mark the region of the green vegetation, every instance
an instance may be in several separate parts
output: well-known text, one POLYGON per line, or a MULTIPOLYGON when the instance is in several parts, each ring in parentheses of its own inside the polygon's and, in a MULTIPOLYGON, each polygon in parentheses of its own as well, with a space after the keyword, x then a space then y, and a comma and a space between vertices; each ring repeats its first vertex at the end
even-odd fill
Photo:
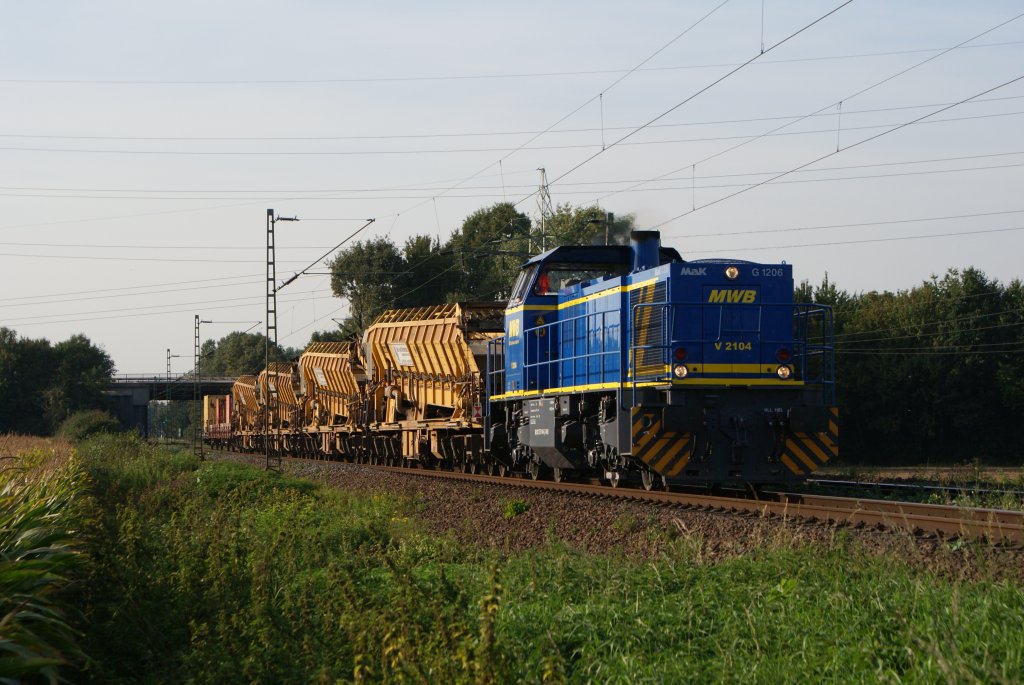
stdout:
POLYGON ((94 345, 84 335, 75 335, 55 345, 44 339, 19 338, 14 330, 0 326, 0 432, 45 435, 52 434, 68 416, 77 411, 104 408, 107 401, 103 393, 114 370, 113 361, 105 351, 94 345))
POLYGON ((1016 628, 1024 619, 1024 591, 1006 581, 949 582, 896 561, 867 555, 841 540, 826 548, 803 548, 784 541, 744 558, 710 563, 699 538, 678 536, 662 559, 645 563, 619 557, 585 555, 556 543, 512 556, 469 548, 418 529, 413 504, 384 494, 358 495, 232 463, 195 461, 190 455, 150 449, 130 437, 105 436, 82 445, 81 459, 93 478, 97 507, 89 532, 90 569, 75 598, 87 616, 85 646, 93 662, 87 674, 93 682, 153 683, 292 682, 612 682, 875 682, 1020 681, 1024 676, 1024 648, 1016 628))
POLYGON ((529 508, 529 504, 527 502, 520 500, 506 500, 504 508, 503 515, 506 520, 510 520, 521 514, 526 512, 529 508))
MULTIPOLYGON (((266 338, 261 334, 238 332, 232 332, 217 341, 211 339, 204 341, 201 347, 201 372, 203 376, 237 377, 243 375, 255 375, 264 369, 266 354, 266 338)), ((270 346, 270 361, 285 361, 296 358, 302 350, 282 347, 273 342, 270 346)))
POLYGON ((98 410, 87 410, 74 413, 63 421, 58 431, 60 436, 72 442, 77 442, 98 434, 120 432, 121 426, 117 419, 104 411, 98 410))
POLYGON ((1024 357, 1021 353, 1021 327, 1024 323, 1024 285, 1019 279, 1005 285, 972 268, 954 270, 905 291, 850 294, 827 280, 815 289, 804 283, 796 294, 796 301, 814 301, 835 307, 841 455, 846 463, 905 464, 952 464, 980 459, 987 463, 1017 463, 1024 448, 1024 437, 1017 429, 1018 418, 1024 414, 1024 357))
POLYGON ((51 449, 47 446, 21 444, 0 476, 0 682, 58 682, 58 668, 80 659, 82 655, 76 643, 79 634, 72 626, 74 615, 64 593, 71 578, 79 573, 82 565, 78 535, 83 516, 82 503, 84 488, 83 474, 66 450, 51 449))

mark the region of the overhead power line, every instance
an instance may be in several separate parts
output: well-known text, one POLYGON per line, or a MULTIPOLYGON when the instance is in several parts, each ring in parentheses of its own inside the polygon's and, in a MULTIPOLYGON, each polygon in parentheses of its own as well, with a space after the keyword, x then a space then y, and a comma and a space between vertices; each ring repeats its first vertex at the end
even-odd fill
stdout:
MULTIPOLYGON (((0 83, 39 85, 168 85, 172 86, 189 85, 203 86, 210 85, 304 85, 433 81, 447 81, 565 77, 620 74, 636 71, 655 72, 735 67, 737 63, 707 63, 700 64, 624 69, 580 70, 564 70, 558 71, 480 74, 366 77, 350 77, 311 79, 228 79, 206 80, 106 79, 39 79, 17 78, 0 79, 0 83)), ((918 48, 920 49, 897 50, 790 58, 786 59, 764 60, 759 64, 764 65, 867 58, 938 52, 948 48, 918 48)), ((974 49, 1022 45, 1024 41, 1008 41, 967 46, 974 49)))
MULTIPOLYGON (((799 178, 777 181, 775 185, 836 182, 997 170, 1018 168, 1024 166, 1024 162, 1006 164, 893 172, 819 178, 799 178)), ((779 170, 660 179, 659 183, 686 181, 686 186, 659 185, 654 187, 632 187, 610 191, 615 194, 747 187, 756 183, 697 183, 698 181, 778 174, 779 170)), ((211 199, 231 199, 178 196, 131 196, 34 193, 0 193, 0 197, 36 198, 40 199, 133 200, 164 202, 175 201, 207 201, 211 199)), ((337 190, 338 196, 290 196, 287 201, 328 202, 352 202, 430 198, 435 195, 351 195, 337 190)), ((559 192, 563 195, 591 195, 596 191, 585 186, 635 183, 634 181, 614 181, 584 182, 566 184, 559 192)), ((485 192, 449 193, 445 196, 450 199, 463 199, 476 198, 491 199, 500 197, 499 188, 488 187, 467 187, 463 190, 480 190, 485 192)), ((901 164, 919 164, 927 162, 896 162, 803 170, 795 173, 816 173, 901 164)), ((159 249, 255 250, 262 248, 225 246, 195 246, 190 248, 166 245, 152 247, 159 249)), ((0 245, 49 246, 53 243, 0 242, 0 245)), ((143 247, 107 245, 111 249, 143 247)), ((101 247, 98 245, 72 245, 68 247, 101 247)), ((507 188, 527 188, 532 186, 516 185, 507 188)), ((282 250, 301 249, 291 246, 282 250)), ((265 199, 277 198, 269 195, 265 199)))
MULTIPOLYGON (((519 147, 509 152, 497 160, 477 170, 454 185, 453 189, 457 188, 496 166, 500 169, 503 162, 521 149, 532 143, 589 105, 602 99, 605 94, 623 81, 663 51, 684 37, 721 9, 730 0, 723 0, 690 25, 603 89, 557 120, 545 129, 532 136, 519 147)), ((396 214, 406 214, 426 204, 429 200, 423 200, 396 214)), ((440 195, 447 194, 443 190, 440 195)))
MULTIPOLYGON (((524 146, 509 148, 453 148, 431 149, 367 150, 340 150, 280 151, 264 150, 238 151, 216 150, 134 150, 0 146, 1 151, 51 153, 119 155, 190 156, 244 156, 312 156, 316 157, 345 156, 377 156, 484 153, 554 150, 597 149, 595 157, 615 145, 630 146, 653 146, 734 140, 750 141, 773 137, 784 137, 823 134, 835 134, 835 128, 755 134, 673 139, 659 139, 624 142, 625 138, 606 146, 599 143, 585 143, 554 145, 524 146)), ((1022 115, 1024 111, 1014 111, 954 117, 918 122, 926 124, 937 124, 1022 115)), ((891 123, 859 126, 844 126, 843 131, 871 130, 890 127, 891 123)), ((563 173, 563 177, 573 170, 563 173)))
MULTIPOLYGON (((125 141, 196 142, 312 142, 366 140, 405 140, 447 138, 493 137, 535 135, 543 132, 535 130, 517 130, 511 131, 459 132, 410 134, 291 136, 203 136, 157 135, 133 136, 0 133, 0 138, 43 140, 125 141)), ((665 129, 750 123, 809 118, 833 118, 835 113, 819 113, 810 115, 782 115, 733 119, 704 120, 654 124, 648 128, 665 129)), ((933 102, 920 104, 870 108, 844 111, 844 116, 850 116, 936 107, 951 103, 945 102, 933 102)), ((631 130, 638 125, 550 129, 547 134, 573 134, 631 130)), ((1003 97, 979 99, 977 103, 999 102, 1020 99, 1024 96, 1007 96, 1003 97)))
MULTIPOLYGON (((258 274, 251 275, 219 277, 215 278, 199 279, 133 286, 87 290, 78 290, 70 292, 40 294, 0 298, 0 302, 31 300, 43 298, 60 297, 101 293, 113 293, 128 290, 142 290, 150 288, 161 288, 165 286, 186 285, 198 283, 215 283, 246 278, 255 278, 258 274)), ((231 285, 226 287, 235 287, 231 285)))
MULTIPOLYGON (((452 187, 423 188, 421 183, 405 186, 299 189, 267 188, 258 190, 228 189, 205 190, 201 189, 88 188, 80 187, 0 186, 0 191, 23 191, 35 193, 96 193, 96 195, 70 195, 71 198, 104 199, 200 199, 211 200, 240 199, 212 197, 214 193, 255 195, 260 194, 276 197, 283 194, 293 194, 296 201, 338 199, 333 197, 305 197, 304 194, 329 195, 352 193, 424 192, 431 193, 441 190, 452 190, 452 187), (201 193, 201 198, 162 197, 150 198, 140 194, 166 195, 170 193, 201 193), (113 197, 105 193, 139 193, 123 198, 113 197)), ((802 174, 948 162, 987 159, 1024 155, 1024 150, 1003 152, 845 165, 830 166, 796 172, 802 174)), ((737 178, 770 175, 781 171, 773 170, 667 177, 658 179, 665 182, 737 178)), ((615 179, 598 181, 570 181, 562 184, 562 188, 648 183, 649 179, 615 179)), ((497 191, 502 188, 501 184, 462 186, 461 190, 482 190, 497 191)), ((264 247, 204 246, 195 249, 250 249, 263 251, 264 247)), ((505 184, 506 189, 519 189, 536 188, 536 183, 523 184, 505 184)), ((50 195, 36 194, 27 194, 22 197, 55 197, 50 195)), ((165 248, 170 249, 176 246, 147 246, 157 249, 165 248)), ((1001 167, 986 166, 970 168, 985 169, 1001 167)), ((375 199, 395 199, 390 196, 375 199)), ((305 223, 318 219, 304 219, 305 223)), ((28 243, 0 243, 5 244, 32 244, 28 243)), ((935 173, 929 171, 911 173, 935 173)), ((293 248, 284 247, 280 250, 293 248)))
MULTIPOLYGON (((846 0, 833 9, 788 35, 716 79, 640 126, 613 142, 556 177, 551 183, 556 183, 581 168, 609 150, 623 143, 628 139, 687 104, 697 97, 713 88, 775 49, 800 35, 853 2, 853 0, 846 0)), ((516 202, 516 206, 534 195, 535 192, 516 202)))
POLYGON ((691 251, 687 254, 704 254, 769 250, 793 249, 815 247, 828 247, 911 240, 917 240, 1004 233, 1011 232, 1024 231, 1024 226, 1014 227, 928 234, 908 236, 889 237, 813 243, 781 244, 776 244, 764 246, 746 246, 739 248, 716 249, 691 251))
POLYGON ((1024 74, 968 97, 960 101, 898 125, 874 135, 830 152, 763 181, 759 182, 690 210, 656 224, 653 228, 658 228, 709 206, 715 205, 743 193, 766 184, 771 183, 783 177, 836 155, 907 127, 975 98, 995 91, 1020 81, 1024 78, 1024 74))
MULTIPOLYGON (((695 169, 697 164, 702 164, 781 131, 809 118, 819 115, 834 108, 841 108, 842 104, 861 96, 955 50, 962 49, 982 37, 1021 18, 1024 13, 1020 13, 1006 20, 1000 22, 968 38, 953 46, 902 69, 823 107, 748 139, 670 171, 649 181, 654 182, 666 176, 682 172, 687 169, 695 169)), ((611 193, 594 201, 599 201, 616 193, 611 193)), ((693 212, 697 209, 694 205, 693 212)), ((948 105, 957 103, 945 103, 948 105)))

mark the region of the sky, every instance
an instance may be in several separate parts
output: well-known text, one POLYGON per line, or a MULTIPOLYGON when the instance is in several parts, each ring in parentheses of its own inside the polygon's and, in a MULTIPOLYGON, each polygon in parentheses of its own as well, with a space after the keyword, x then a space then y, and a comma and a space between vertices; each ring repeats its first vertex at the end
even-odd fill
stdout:
MULTIPOLYGON (((276 224, 278 284, 372 220, 353 240, 386 236, 397 243, 424 232, 445 239, 474 211, 506 200, 536 218, 540 168, 545 169, 552 203, 600 207, 654 229, 687 259, 724 257, 793 265, 796 280, 830 281, 851 292, 906 289, 953 268, 976 267, 1004 283, 1021 277, 1024 246, 1024 21, 1024 7, 1011 2, 937 2, 725 0, 543 3, 254 1, 149 3, 92 1, 0 4, 5 34, 0 50, 0 324, 26 337, 60 341, 81 332, 112 355, 119 373, 164 373, 168 348, 174 373, 192 368, 194 316, 201 315, 203 340, 240 330, 264 332, 266 209, 300 221, 276 224)), ((278 292, 278 341, 297 348, 347 314, 347 303, 333 296, 323 264, 278 292)))

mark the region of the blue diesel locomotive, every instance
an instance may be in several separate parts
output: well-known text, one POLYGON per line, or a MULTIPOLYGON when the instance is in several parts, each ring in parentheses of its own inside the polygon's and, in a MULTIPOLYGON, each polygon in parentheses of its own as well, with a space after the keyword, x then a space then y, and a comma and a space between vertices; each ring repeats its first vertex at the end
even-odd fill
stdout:
POLYGON ((792 267, 787 264, 761 264, 735 260, 684 261, 675 249, 661 247, 658 231, 633 231, 629 246, 561 246, 532 258, 522 268, 505 311, 505 336, 492 341, 488 349, 484 448, 503 468, 560 480, 576 472, 598 473, 613 486, 624 480, 639 480, 646 489, 671 483, 714 484, 799 481, 837 454, 838 413, 835 407, 833 326, 830 307, 794 303, 792 267))

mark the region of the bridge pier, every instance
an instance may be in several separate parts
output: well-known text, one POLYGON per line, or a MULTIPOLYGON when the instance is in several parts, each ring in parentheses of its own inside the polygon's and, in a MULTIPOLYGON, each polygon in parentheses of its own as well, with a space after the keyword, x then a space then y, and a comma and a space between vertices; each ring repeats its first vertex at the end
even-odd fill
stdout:
POLYGON ((115 413, 123 429, 135 431, 142 437, 148 437, 148 406, 151 399, 149 387, 130 387, 108 390, 107 394, 111 401, 115 413))
MULTIPOLYGON (((166 400, 191 402, 196 391, 194 379, 189 375, 171 376, 156 374, 123 374, 112 378, 105 392, 109 398, 111 410, 117 416, 124 430, 134 430, 143 436, 148 436, 149 403, 154 400, 166 400)), ((198 390, 199 395, 229 394, 235 377, 203 377, 198 390)))

